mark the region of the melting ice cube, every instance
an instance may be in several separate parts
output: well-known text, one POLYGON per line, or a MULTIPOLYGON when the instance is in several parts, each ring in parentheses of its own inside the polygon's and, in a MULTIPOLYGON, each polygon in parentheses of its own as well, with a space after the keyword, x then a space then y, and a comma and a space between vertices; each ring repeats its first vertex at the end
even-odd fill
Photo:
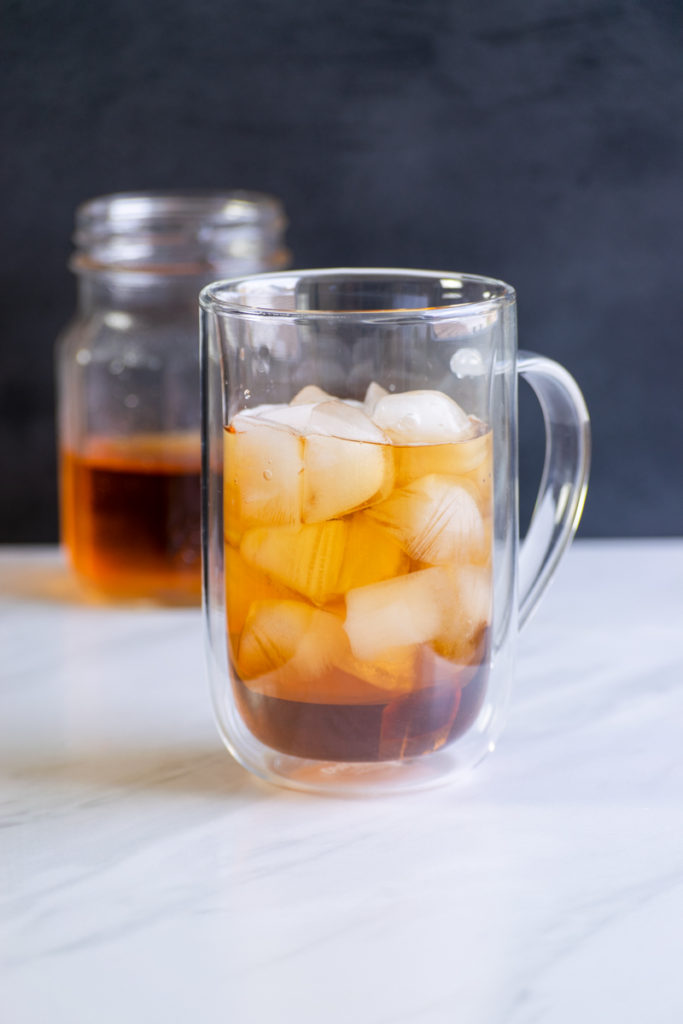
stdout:
POLYGON ((340 595, 351 589, 399 576, 407 572, 409 568, 409 559, 395 539, 389 532, 381 527, 363 511, 348 518, 346 542, 337 588, 340 595))
POLYGON ((303 595, 317 604, 323 604, 338 593, 338 584, 347 536, 347 523, 337 520, 309 525, 251 529, 246 532, 241 543, 240 552, 245 561, 285 586, 303 595))
POLYGON ((293 406, 305 404, 313 404, 330 400, 333 397, 317 385, 305 385, 292 399, 289 405, 293 406))
POLYGON ((379 400, 390 394, 387 390, 376 382, 372 381, 367 388, 363 404, 365 413, 372 418, 376 406, 379 400))
POLYGON ((387 493, 393 482, 393 460, 388 446, 371 443, 363 443, 330 436, 314 435, 306 436, 304 454, 303 497, 302 517, 304 522, 314 523, 340 516, 364 506, 387 493))
POLYGON ((393 481, 393 458, 382 433, 360 409, 340 402, 333 401, 317 404, 312 411, 305 440, 303 484, 303 521, 313 523, 342 515, 361 507, 389 490, 393 481))
POLYGON ((324 604, 344 594, 347 590, 396 576, 409 571, 408 558, 389 534, 361 512, 347 520, 335 520, 296 527, 257 528, 246 532, 241 543, 241 555, 250 570, 236 577, 240 597, 245 598, 252 576, 263 589, 264 581, 272 592, 259 593, 252 583, 253 597, 286 596, 272 593, 273 582, 302 594, 317 604, 324 604))
POLYGON ((360 407, 334 399, 329 401, 319 403, 315 405, 311 413, 308 430, 311 433, 357 441, 363 441, 379 443, 386 442, 386 437, 360 407))
MULTIPOLYGON (((490 476, 492 463, 492 437, 490 431, 456 443, 397 446, 395 454, 396 472, 396 485, 404 485, 421 477, 432 474, 455 476, 465 476, 478 486, 479 480, 490 476)), ((475 430, 481 430, 481 423, 469 417, 475 430)))
POLYGON ((265 600, 254 603, 247 619, 240 642, 237 665, 240 675, 247 680, 278 668, 293 657, 300 641, 310 623, 313 611, 311 606, 299 601, 279 601, 265 600))
POLYGON ((303 464, 303 443, 300 437, 276 425, 271 425, 255 417, 239 415, 224 436, 224 477, 226 525, 230 532, 244 526, 259 524, 282 524, 299 522, 301 513, 301 471, 303 464))
POLYGON ((434 568, 420 571, 352 590, 347 595, 347 614, 344 626, 354 655, 362 659, 374 659, 394 653, 400 648, 430 641, 439 635, 442 624, 444 600, 449 591, 449 578, 447 570, 434 568))
POLYGON ((398 693, 412 690, 419 679, 417 661, 419 654, 419 645, 404 646, 387 656, 370 660, 358 658, 350 654, 345 665, 349 672, 370 684, 374 688, 381 690, 390 690, 398 693))
POLYGON ((445 476, 427 475, 392 493, 388 499, 373 506, 367 514, 392 531, 409 555, 415 560, 435 565, 450 563, 454 561, 475 562, 487 559, 486 536, 482 517, 475 499, 466 487, 445 476))
POLYGON ((226 545, 225 554, 226 606, 228 626, 231 636, 241 632, 253 604, 269 599, 274 600, 296 599, 297 595, 246 562, 234 547, 226 545))
MULTIPOLYGON (((240 643, 237 664, 241 676, 247 681, 287 666, 289 672, 282 674, 276 684, 289 691, 296 686, 315 678, 335 660, 342 660, 348 649, 348 642, 340 622, 336 617, 299 601, 275 601, 268 600, 255 603, 246 622, 240 643)), ((286 696, 296 696, 290 692, 286 696)))
POLYGON ((287 427, 296 433, 304 433, 307 429, 314 406, 309 403, 294 406, 285 404, 260 407, 256 417, 262 421, 287 427))
POLYGON ((434 646, 437 651, 451 660, 463 663, 471 662, 474 657, 482 632, 491 621, 492 590, 490 569, 478 566, 463 566, 451 572, 452 588, 452 600, 444 609, 442 626, 434 646))
POLYGON ((439 391, 419 390, 393 394, 388 394, 377 401, 372 417, 377 426, 396 443, 407 444, 434 443, 461 440, 472 435, 473 427, 467 415, 451 398, 439 391))

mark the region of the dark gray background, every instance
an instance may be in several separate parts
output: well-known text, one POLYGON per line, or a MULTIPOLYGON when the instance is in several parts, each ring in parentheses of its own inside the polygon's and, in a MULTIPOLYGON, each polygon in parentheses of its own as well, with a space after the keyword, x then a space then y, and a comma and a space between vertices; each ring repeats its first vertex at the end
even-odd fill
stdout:
MULTIPOLYGON (((682 445, 683 201, 683 3, 679 0, 501 0, 476 4, 462 0, 292 0, 288 3, 170 0, 164 3, 15 0, 7 3, 0 37, 3 219, 0 267, 2 326, 0 337, 0 541, 47 541, 57 537, 52 345, 74 304, 74 287, 66 268, 74 206, 86 197, 115 190, 207 186, 265 189, 282 197, 292 220, 288 238, 298 266, 380 264, 470 271, 504 278, 519 289, 520 344, 559 359, 577 376, 592 412, 594 436, 593 474, 582 530, 585 536, 665 535, 683 533, 682 445)), ((540 458, 540 416, 522 394, 522 510, 528 512, 540 458)))

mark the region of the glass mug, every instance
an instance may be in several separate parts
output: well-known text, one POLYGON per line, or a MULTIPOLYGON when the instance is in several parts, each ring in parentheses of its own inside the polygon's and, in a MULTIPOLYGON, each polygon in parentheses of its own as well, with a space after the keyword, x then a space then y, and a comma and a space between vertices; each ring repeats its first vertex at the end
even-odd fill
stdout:
POLYGON ((200 444, 198 386, 197 297, 201 288, 217 277, 280 269, 288 265, 289 255, 284 246, 285 215, 279 200, 259 193, 190 191, 178 193, 121 193, 88 200, 76 210, 76 252, 70 263, 79 281, 77 314, 58 341, 57 362, 61 516, 62 540, 74 572, 89 593, 109 599, 142 600, 174 604, 199 604, 201 590, 200 489, 200 444))
POLYGON ((492 751, 503 726, 510 692, 518 627, 527 620, 578 526, 586 493, 590 443, 588 412, 577 384, 560 364, 516 349, 515 291, 504 282, 471 275, 404 270, 356 269, 264 274, 210 284, 200 294, 203 467, 203 593, 213 703, 221 737, 235 758, 258 777, 293 788, 338 793, 399 791, 444 781, 492 751), (540 401, 546 425, 546 459, 535 512, 518 556, 517 461, 517 372, 525 377, 540 401))

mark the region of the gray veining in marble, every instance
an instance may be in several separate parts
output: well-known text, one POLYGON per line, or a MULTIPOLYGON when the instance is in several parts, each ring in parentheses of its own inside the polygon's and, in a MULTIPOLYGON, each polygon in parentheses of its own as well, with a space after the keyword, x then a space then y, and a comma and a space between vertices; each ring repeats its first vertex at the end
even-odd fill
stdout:
POLYGON ((198 611, 82 607, 75 598, 54 551, 5 551, 0 560, 0 1020, 9 1024, 103 1024, 173 1022, 427 1024, 594 1024, 672 1024, 683 1020, 683 604, 683 541, 596 542, 577 542, 521 641, 517 681, 507 729, 494 755, 456 786, 386 800, 330 800, 277 790, 250 778, 222 749, 211 719, 198 611))

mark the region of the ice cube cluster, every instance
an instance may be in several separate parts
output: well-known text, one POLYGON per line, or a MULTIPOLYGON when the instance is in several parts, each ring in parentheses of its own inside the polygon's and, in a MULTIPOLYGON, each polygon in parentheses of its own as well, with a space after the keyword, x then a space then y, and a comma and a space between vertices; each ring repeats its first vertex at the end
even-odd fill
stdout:
POLYGON ((368 387, 363 402, 333 397, 316 385, 307 385, 287 404, 260 405, 240 412, 231 421, 235 431, 248 429, 251 419, 283 427, 297 434, 333 436, 350 440, 411 445, 458 442, 472 436, 476 429, 475 423, 453 399, 439 391, 425 390, 391 393, 373 381, 368 387))
POLYGON ((444 393, 424 390, 393 394, 372 382, 362 403, 337 399, 315 385, 306 385, 288 405, 264 405, 238 413, 226 428, 224 481, 228 623, 234 660, 240 677, 260 692, 302 700, 358 700, 360 685, 367 700, 383 690, 406 691, 420 683, 414 666, 421 647, 427 645, 440 656, 464 667, 472 663, 491 614, 491 437, 479 423, 444 393))

